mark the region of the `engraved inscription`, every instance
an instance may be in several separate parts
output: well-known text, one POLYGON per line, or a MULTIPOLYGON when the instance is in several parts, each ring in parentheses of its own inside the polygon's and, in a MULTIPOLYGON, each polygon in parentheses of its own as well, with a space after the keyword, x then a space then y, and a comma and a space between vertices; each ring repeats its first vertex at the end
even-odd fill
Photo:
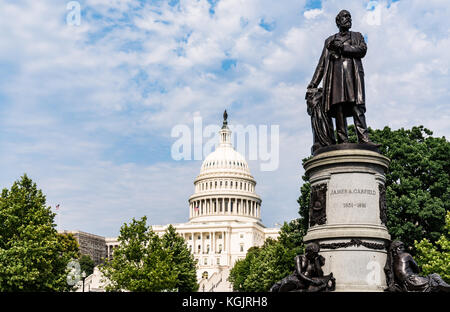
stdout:
POLYGON ((347 203, 343 203, 343 207, 346 208, 366 208, 367 206, 367 204, 362 202, 353 203, 351 202, 345 202, 347 203))
POLYGON ((360 194, 371 195, 375 195, 377 194, 376 190, 370 189, 358 189, 354 188, 356 189, 334 189, 330 191, 330 196, 337 195, 360 194))

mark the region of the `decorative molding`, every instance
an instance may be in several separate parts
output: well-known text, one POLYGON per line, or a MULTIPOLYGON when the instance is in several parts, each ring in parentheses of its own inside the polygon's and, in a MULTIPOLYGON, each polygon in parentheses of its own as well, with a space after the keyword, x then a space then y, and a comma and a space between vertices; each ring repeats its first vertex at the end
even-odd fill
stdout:
POLYGON ((321 244, 319 245, 321 249, 334 249, 345 248, 355 246, 360 247, 358 246, 363 246, 370 249, 381 250, 387 250, 389 245, 388 243, 376 243, 366 242, 359 239, 351 239, 350 242, 331 243, 327 244, 321 244))
POLYGON ((386 195, 386 189, 384 184, 379 184, 379 201, 380 219, 382 224, 387 225, 387 214, 386 195))
POLYGON ((321 184, 317 184, 312 186, 311 191, 309 215, 310 217, 310 226, 318 225, 322 225, 326 223, 326 198, 327 186, 326 182, 321 184))

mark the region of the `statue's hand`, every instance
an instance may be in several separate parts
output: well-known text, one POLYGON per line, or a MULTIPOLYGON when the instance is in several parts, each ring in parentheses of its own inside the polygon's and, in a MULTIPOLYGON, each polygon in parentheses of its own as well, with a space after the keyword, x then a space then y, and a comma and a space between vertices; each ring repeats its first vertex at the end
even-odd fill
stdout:
POLYGON ((335 39, 328 43, 327 48, 331 51, 337 52, 341 52, 343 45, 342 41, 335 39))

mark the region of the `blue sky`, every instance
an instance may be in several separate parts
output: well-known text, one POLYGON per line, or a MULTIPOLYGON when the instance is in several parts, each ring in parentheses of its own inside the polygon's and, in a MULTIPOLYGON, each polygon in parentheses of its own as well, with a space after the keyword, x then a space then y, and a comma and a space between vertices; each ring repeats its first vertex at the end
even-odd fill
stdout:
POLYGON ((450 136, 449 78, 450 48, 450 3, 445 0, 371 1, 345 0, 314 1, 224 0, 139 1, 135 0, 80 0, 81 24, 77 26, 66 25, 67 1, 51 0, 5 0, 0 4, 0 187, 8 187, 24 173, 28 174, 46 194, 48 205, 61 204, 60 226, 65 229, 76 229, 114 237, 123 223, 147 214, 150 224, 184 223, 188 218, 188 197, 193 193, 193 181, 199 172, 201 160, 171 160, 170 149, 176 138, 171 137, 171 129, 178 124, 192 125, 194 116, 202 116, 204 124, 219 124, 224 108, 228 110, 230 124, 253 125, 280 125, 280 165, 276 171, 261 171, 258 160, 248 162, 258 183, 255 191, 263 198, 262 215, 263 223, 269 226, 297 217, 302 172, 301 159, 309 155, 312 137, 304 99, 305 89, 312 76, 326 37, 336 32, 334 18, 340 9, 348 9, 353 15, 353 30, 361 32, 368 41, 368 52, 363 61, 366 76, 367 118, 369 126, 377 129, 388 125, 394 129, 422 124, 433 131, 436 136, 450 136))

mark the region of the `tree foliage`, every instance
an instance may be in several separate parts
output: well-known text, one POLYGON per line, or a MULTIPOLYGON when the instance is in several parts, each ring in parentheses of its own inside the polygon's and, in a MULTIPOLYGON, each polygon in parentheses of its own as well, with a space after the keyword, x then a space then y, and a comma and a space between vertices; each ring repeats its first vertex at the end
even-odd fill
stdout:
POLYGON ((55 228, 54 220, 55 214, 51 212, 51 208, 46 206, 46 199, 42 192, 32 180, 25 175, 15 182, 10 190, 3 189, 0 200, 0 291, 67 291, 72 287, 67 284, 68 269, 67 265, 70 260, 79 257, 78 245, 74 237, 70 235, 58 234, 55 228))
POLYGON ((87 255, 81 255, 78 261, 80 265, 80 271, 86 273, 86 276, 93 274, 95 264, 91 257, 87 255))
POLYGON ((285 222, 280 232, 280 236, 278 240, 268 238, 262 247, 253 247, 249 249, 244 259, 236 261, 230 273, 229 280, 233 284, 233 289, 237 291, 258 292, 264 292, 269 290, 271 286, 279 280, 290 274, 294 269, 294 257, 298 254, 303 252, 303 234, 299 229, 298 218, 288 223, 285 222))
POLYGON ((175 228, 170 224, 162 238, 164 248, 172 254, 172 267, 171 269, 175 271, 177 276, 175 287, 178 291, 183 292, 197 291, 199 286, 197 282, 196 271, 196 263, 193 256, 189 250, 183 237, 176 233, 175 228))
POLYGON ((296 251, 300 251, 303 246, 303 238, 306 233, 305 227, 303 226, 302 219, 298 218, 290 221, 289 223, 285 222, 284 223, 280 230, 278 240, 282 245, 289 249, 296 249, 296 251))
POLYGON ((186 255, 189 251, 185 243, 181 241, 183 239, 175 234, 173 227, 169 228, 161 239, 150 227, 146 225, 147 218, 145 216, 140 220, 133 219, 130 224, 125 224, 121 227, 118 239, 120 244, 114 251, 112 259, 107 261, 101 266, 101 270, 109 282, 105 289, 108 291, 121 291, 123 290, 141 292, 146 291, 150 292, 169 291, 173 291, 177 290, 182 291, 194 290, 198 287, 192 279, 195 274, 195 267, 193 258, 186 255))
MULTIPOLYGON (((375 130, 369 129, 370 136, 373 141, 381 144, 380 152, 391 160, 389 170, 386 175, 386 197, 388 212, 387 228, 393 239, 398 239, 404 242, 406 246, 413 246, 415 240, 426 238, 432 242, 436 241, 444 230, 446 213, 449 209, 450 201, 450 144, 445 137, 432 137, 432 131, 420 126, 407 130, 402 128, 398 130, 391 130, 388 126, 381 130, 375 130)), ((299 213, 303 220, 302 224, 307 228, 309 205, 310 186, 307 177, 303 177, 304 183, 301 189, 301 195, 298 200, 300 206, 299 213)), ((355 127, 349 126, 349 137, 351 142, 356 142, 355 127)))
POLYGON ((446 232, 442 234, 435 244, 432 244, 428 239, 424 239, 419 242, 415 241, 416 256, 415 259, 421 268, 424 275, 427 275, 433 273, 437 273, 448 283, 450 283, 450 212, 447 212, 446 219, 446 227, 445 225, 446 232))

